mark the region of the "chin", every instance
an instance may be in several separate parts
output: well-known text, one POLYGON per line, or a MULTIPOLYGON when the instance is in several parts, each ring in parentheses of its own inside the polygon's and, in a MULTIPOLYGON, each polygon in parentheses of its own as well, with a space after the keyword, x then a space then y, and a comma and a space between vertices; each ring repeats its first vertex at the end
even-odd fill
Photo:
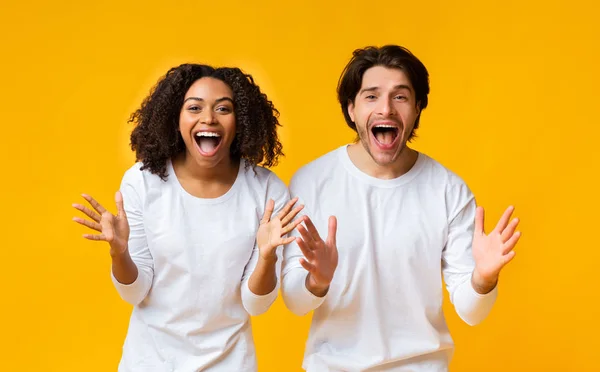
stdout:
POLYGON ((213 168, 218 166, 222 164, 226 157, 224 154, 216 154, 210 157, 203 156, 199 154, 195 154, 194 159, 197 164, 201 167, 206 168, 213 168))
POLYGON ((379 166, 388 166, 394 164, 395 160, 399 157, 395 156, 381 155, 383 156, 372 156, 373 161, 379 166))
POLYGON ((369 149, 369 154, 375 163, 380 166, 385 166, 394 164, 400 156, 405 148, 404 146, 399 148, 391 151, 382 151, 378 149, 369 149))

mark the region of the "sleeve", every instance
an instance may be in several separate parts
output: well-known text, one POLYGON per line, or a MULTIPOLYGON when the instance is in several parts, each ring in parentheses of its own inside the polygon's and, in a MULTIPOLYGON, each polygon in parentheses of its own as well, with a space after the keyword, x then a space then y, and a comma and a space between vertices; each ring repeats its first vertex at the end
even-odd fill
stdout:
POLYGON ((465 184, 449 186, 447 192, 447 199, 450 218, 447 241, 442 254, 442 271, 450 297, 457 313, 463 321, 470 325, 475 325, 484 320, 491 310, 497 297, 497 287, 487 294, 483 295, 476 292, 470 282, 475 265, 472 253, 472 243, 474 228, 476 205, 473 195, 465 184))
POLYGON ((153 259, 149 250, 146 238, 143 219, 143 204, 140 196, 143 192, 142 185, 142 176, 138 166, 129 170, 123 178, 120 189, 123 197, 124 208, 130 228, 130 234, 128 242, 129 253, 138 270, 138 275, 135 281, 130 284, 122 284, 116 279, 111 270, 111 277, 114 285, 122 299, 135 306, 141 303, 145 298, 151 287, 154 273, 153 268, 153 259))
MULTIPOLYGON (((277 247, 277 259, 275 271, 276 273, 276 285, 272 292, 264 295, 258 295, 252 292, 248 285, 249 280, 257 264, 259 257, 259 251, 256 240, 251 257, 244 270, 241 288, 241 294, 243 306, 250 315, 255 316, 262 314, 268 310, 277 297, 280 284, 280 277, 282 257, 282 247, 277 247)), ((274 173, 270 173, 267 183, 266 197, 261 210, 264 214, 264 207, 269 199, 273 199, 275 203, 273 215, 277 215, 289 200, 289 192, 286 186, 274 173)), ((262 218, 262 212, 260 217, 262 218)))
MULTIPOLYGON (((306 280, 308 273, 300 264, 300 258, 304 257, 297 243, 295 241, 285 246, 283 252, 282 275, 282 297, 287 308, 295 314, 301 316, 317 308, 324 302, 326 295, 322 297, 315 296, 306 287, 306 280)), ((298 204, 304 204, 305 207, 298 217, 305 215, 310 216, 310 198, 307 198, 301 193, 307 189, 294 177, 290 184, 290 196, 299 198, 298 204)), ((290 235, 297 237, 301 236, 295 229, 290 235)))

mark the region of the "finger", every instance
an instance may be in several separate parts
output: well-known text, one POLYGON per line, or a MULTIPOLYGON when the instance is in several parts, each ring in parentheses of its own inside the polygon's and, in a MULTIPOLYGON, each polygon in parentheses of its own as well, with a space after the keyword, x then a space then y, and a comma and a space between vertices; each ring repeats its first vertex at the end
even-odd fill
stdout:
POLYGON ((304 256, 309 260, 315 259, 314 258, 314 254, 312 251, 301 238, 296 238, 295 240, 304 256))
POLYGON ((303 268, 305 268, 308 272, 313 273, 316 271, 316 266, 301 258, 299 261, 303 268))
POLYGON ((305 220, 305 224, 314 241, 320 241, 322 240, 318 232, 318 231, 308 216, 306 216, 305 220))
POLYGON ((475 233, 481 235, 485 234, 484 229, 484 208, 480 206, 476 208, 475 227, 475 233))
POLYGON ((301 235, 303 240, 311 250, 315 248, 315 242, 310 234, 303 225, 298 225, 297 228, 298 231, 301 235))
POLYGON ((80 204, 72 204, 73 207, 78 210, 82 212, 92 219, 97 222, 100 222, 101 216, 96 213, 88 208, 80 204))
POLYGON ((117 191, 115 195, 115 200, 117 208, 117 217, 120 218, 126 218, 126 213, 124 209, 123 199, 121 191, 117 191))
POLYGON ((282 230, 282 236, 294 230, 298 225, 304 221, 304 218, 301 217, 289 224, 285 226, 282 230))
POLYGON ((102 234, 97 235, 89 234, 84 234, 83 237, 89 240, 100 241, 106 241, 106 237, 102 234))
POLYGON ((301 205, 295 208, 281 219, 282 226, 284 226, 286 225, 295 218, 298 214, 304 207, 304 205, 301 205))
POLYGON ((277 217, 281 220, 285 217, 284 216, 288 214, 298 199, 296 196, 295 198, 294 198, 287 202, 283 209, 278 213, 277 217))
POLYGON ((103 206, 98 203, 95 199, 90 196, 86 194, 82 194, 82 197, 88 201, 92 207, 100 214, 102 214, 107 211, 106 210, 103 206))
POLYGON ((101 227, 101 225, 95 222, 92 222, 82 218, 76 217, 74 217, 73 220, 74 221, 80 224, 97 231, 100 232, 102 232, 101 227))
POLYGON ((269 222, 271 218, 274 208, 274 203, 273 199, 269 199, 265 207, 265 211, 263 215, 263 217, 260 223, 260 224, 264 224, 269 222))
POLYGON ((337 223, 337 219, 334 215, 329 217, 328 226, 328 235, 327 240, 328 246, 333 247, 337 246, 336 245, 336 241, 337 223))
POLYGON ((495 231, 499 233, 501 233, 507 226, 512 214, 514 210, 514 206, 509 206, 505 211, 495 227, 495 231))
POLYGON ((503 266, 509 263, 515 257, 516 253, 515 251, 512 251, 503 256, 503 266))
POLYGON ((518 230, 517 232, 510 237, 510 238, 504 245, 503 253, 507 254, 505 253, 512 251, 516 245, 521 236, 521 234, 518 230))
POLYGON ((512 237, 519 223, 520 222, 518 218, 514 218, 510 223, 507 228, 502 231, 501 238, 502 242, 504 243, 511 237, 512 237))
POLYGON ((279 245, 285 245, 289 244, 295 240, 297 238, 293 237, 287 237, 289 238, 285 238, 281 239, 279 245))

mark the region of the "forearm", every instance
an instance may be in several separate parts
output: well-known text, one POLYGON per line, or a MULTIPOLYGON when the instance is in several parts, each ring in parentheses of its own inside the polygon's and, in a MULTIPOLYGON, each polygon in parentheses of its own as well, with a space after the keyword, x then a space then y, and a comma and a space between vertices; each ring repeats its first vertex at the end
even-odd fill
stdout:
POLYGON ((487 317, 496 301, 497 295, 497 288, 495 285, 490 289, 490 284, 486 283, 479 283, 478 279, 473 277, 476 275, 474 273, 469 280, 466 280, 457 287, 453 295, 453 303, 457 313, 464 322, 472 326, 478 324, 487 317))
POLYGON ((282 282, 282 296, 287 308, 295 314, 301 316, 319 307, 325 299, 325 295, 321 296, 317 296, 309 290, 307 286, 308 272, 301 267, 296 267, 283 274, 282 282))
POLYGON ((136 265, 133 261, 127 249, 122 253, 120 253, 111 255, 112 261, 112 272, 114 277, 120 284, 129 285, 135 282, 138 276, 138 269, 136 265))
POLYGON ((242 288, 241 293, 243 306, 250 315, 255 316, 262 314, 268 310, 277 297, 278 291, 276 269, 277 271, 277 255, 270 259, 265 259, 259 256, 257 260, 254 270, 248 279, 242 282, 242 288))
POLYGON ((253 294, 260 296, 269 294, 276 288, 277 282, 276 270, 277 256, 273 254, 273 257, 265 258, 259 256, 256 266, 248 281, 248 287, 253 294))
POLYGON ((128 251, 126 253, 118 255, 111 255, 112 259, 112 266, 111 275, 113 283, 122 298, 127 302, 135 306, 142 302, 149 291, 152 284, 153 274, 152 261, 146 262, 142 260, 136 265, 128 251))

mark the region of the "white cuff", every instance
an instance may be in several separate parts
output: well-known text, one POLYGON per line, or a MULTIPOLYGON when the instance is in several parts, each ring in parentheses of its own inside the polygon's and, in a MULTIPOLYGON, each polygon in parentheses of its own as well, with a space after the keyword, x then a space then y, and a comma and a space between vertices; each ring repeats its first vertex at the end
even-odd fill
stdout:
POLYGON ((278 283, 275 287, 270 293, 263 295, 258 295, 252 292, 249 287, 249 280, 247 280, 242 283, 241 293, 243 306, 250 315, 255 316, 259 315, 267 311, 275 300, 277 298, 279 286, 278 283))

